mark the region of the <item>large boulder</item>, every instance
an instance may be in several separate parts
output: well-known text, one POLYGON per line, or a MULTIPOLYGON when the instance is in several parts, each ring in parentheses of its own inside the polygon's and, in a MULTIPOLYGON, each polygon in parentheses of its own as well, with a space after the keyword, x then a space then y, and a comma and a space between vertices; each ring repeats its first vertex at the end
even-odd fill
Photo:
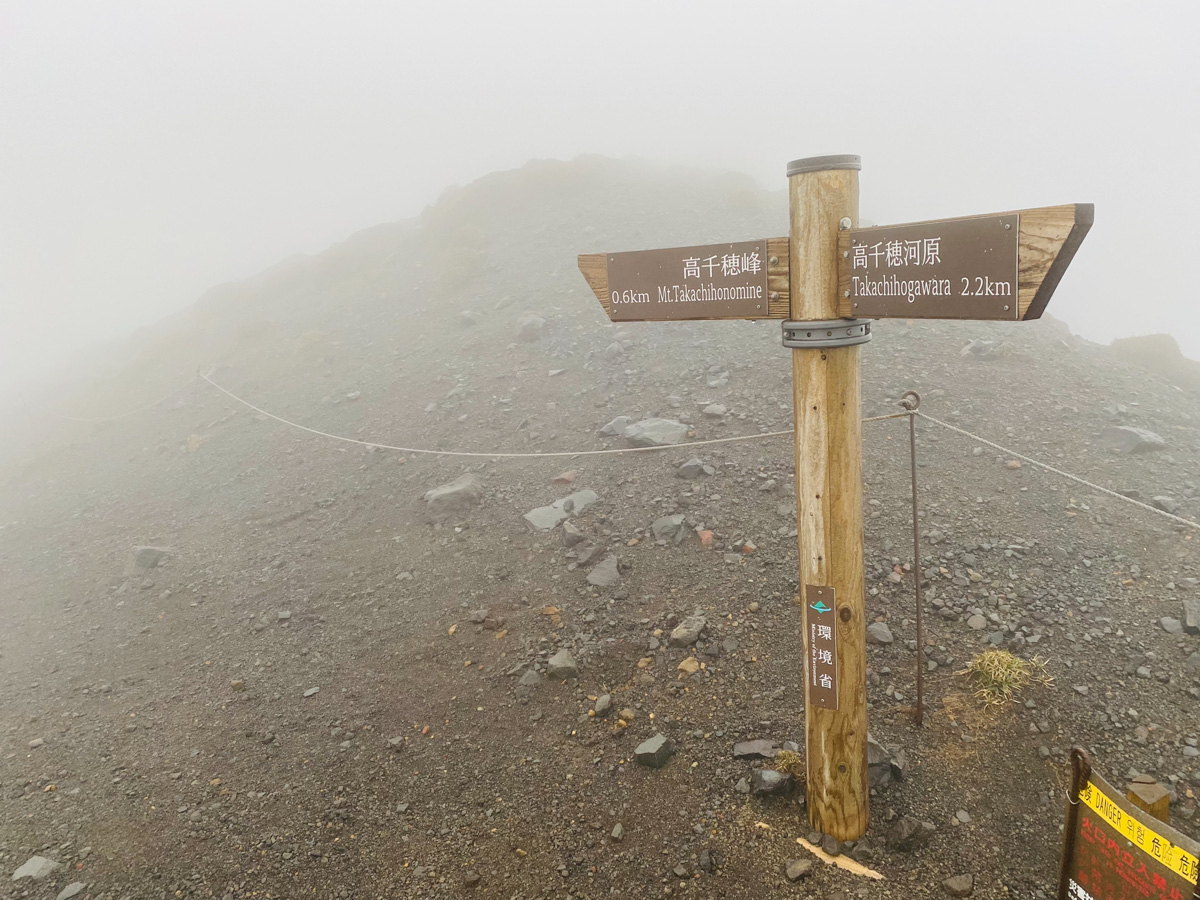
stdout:
POLYGON ((646 447, 675 445, 687 440, 688 426, 675 420, 653 417, 629 425, 624 431, 624 436, 632 445, 646 447))
POLYGON ((423 498, 427 506, 427 511, 432 517, 439 518, 461 514, 479 503, 482 495, 482 484, 478 476, 472 473, 467 473, 452 481, 428 490, 423 498))
POLYGON ((1131 454, 1138 454, 1166 449, 1166 442, 1161 436, 1149 430, 1128 426, 1109 426, 1104 429, 1100 436, 1101 443, 1108 448, 1131 454))

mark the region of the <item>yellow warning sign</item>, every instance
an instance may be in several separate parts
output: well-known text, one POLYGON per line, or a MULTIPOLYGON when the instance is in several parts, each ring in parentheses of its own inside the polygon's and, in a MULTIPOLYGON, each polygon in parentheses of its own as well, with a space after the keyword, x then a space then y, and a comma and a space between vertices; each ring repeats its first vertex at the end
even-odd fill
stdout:
POLYGON ((1079 799, 1106 821, 1110 827, 1163 865, 1192 883, 1197 885, 1199 863, 1198 858, 1157 833, 1150 827, 1128 814, 1090 779, 1079 793, 1079 799))

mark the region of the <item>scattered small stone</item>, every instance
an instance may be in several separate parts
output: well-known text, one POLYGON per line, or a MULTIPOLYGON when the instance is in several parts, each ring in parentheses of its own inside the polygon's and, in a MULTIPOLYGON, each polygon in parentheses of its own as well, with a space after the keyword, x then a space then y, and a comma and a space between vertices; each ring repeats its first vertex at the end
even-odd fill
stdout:
POLYGON ((1176 635, 1183 635, 1183 625, 1180 620, 1172 617, 1163 617, 1158 621, 1163 630, 1169 634, 1176 635))
POLYGON ((678 544, 683 540, 688 531, 683 513, 659 517, 651 524, 651 531, 655 539, 671 543, 678 544))
POLYGON ((582 513, 599 501, 599 496, 591 489, 582 489, 558 500, 548 506, 538 507, 525 514, 524 519, 534 528, 541 531, 549 531, 570 517, 582 513))
POLYGON ((696 479, 703 475, 711 475, 715 474, 715 468, 698 458, 692 458, 683 464, 676 472, 676 477, 687 479, 696 479))
POLYGON ((45 741, 41 738, 36 738, 29 741, 28 744, 29 749, 37 749, 44 746, 45 741))
POLYGON ((611 709, 612 701, 610 694, 603 694, 598 697, 594 706, 594 711, 597 717, 602 717, 607 716, 611 709))
POLYGON ((577 677, 579 673, 578 664, 570 651, 564 648, 555 653, 547 662, 547 672, 549 677, 558 680, 577 677))
POLYGON ((786 876, 789 882, 796 882, 803 878, 810 876, 813 870, 813 862, 809 859, 791 859, 786 864, 786 876))
POLYGON ((688 675, 694 674, 700 670, 700 662, 694 657, 689 656, 679 663, 677 670, 688 675))
POLYGON ((620 842, 623 840, 624 830, 623 825, 619 822, 614 825, 610 836, 613 841, 620 842))
POLYGON ((74 882, 63 888, 57 895, 56 900, 68 900, 80 893, 87 887, 87 884, 82 882, 74 882))
POLYGON ((703 415, 710 418, 722 418, 728 414, 728 409, 724 405, 713 403, 705 407, 702 411, 703 415))
POLYGON ((735 784, 734 791, 740 794, 749 794, 751 791, 751 787, 749 782, 744 776, 735 784))
POLYGON ((482 495, 482 484, 478 476, 472 473, 467 473, 450 482, 430 489, 423 496, 429 513, 435 518, 457 515, 478 504, 482 495))
POLYGON ((974 880, 974 876, 970 874, 963 874, 948 878, 943 882, 943 886, 949 895, 956 898, 964 898, 969 897, 973 894, 974 880))
POLYGON ((463 881, 465 886, 469 888, 477 886, 481 880, 481 876, 476 872, 472 870, 469 870, 464 873, 463 881))
POLYGON ((1150 502, 1156 508, 1169 514, 1175 514, 1179 508, 1179 502, 1170 496, 1160 495, 1152 498, 1150 502))
POLYGON ((602 588, 611 587, 619 583, 621 579, 619 568, 619 559, 614 555, 609 555, 599 563, 589 572, 586 580, 591 585, 602 588))
POLYGON ((1132 454, 1137 454, 1163 450, 1166 448, 1166 442, 1161 436, 1149 430, 1128 426, 1107 426, 1100 436, 1100 442, 1109 448, 1132 454))
POLYGON ((613 436, 622 435, 627 427, 632 423, 632 419, 627 416, 618 416, 598 430, 602 433, 613 436))
POLYGON ((233 679, 231 682, 231 689, 236 692, 241 692, 245 690, 246 686, 245 681, 241 679, 233 679))
POLYGON ((989 623, 983 615, 978 614, 974 614, 967 619, 967 626, 973 630, 979 631, 985 629, 989 623))
POLYGON ((872 622, 866 629, 868 642, 884 645, 893 643, 894 638, 887 624, 883 622, 872 622))
POLYGON ((1184 609, 1184 613, 1183 628, 1186 633, 1196 635, 1200 635, 1200 595, 1193 594, 1183 598, 1182 602, 1184 609))
POLYGON ((672 630, 670 637, 670 645, 676 647, 686 647, 696 642, 707 625, 705 617, 700 615, 693 615, 686 618, 672 630))
POLYGON ((665 735, 659 733, 641 743, 635 750, 634 755, 636 760, 639 764, 653 768, 661 768, 675 752, 673 744, 665 735))
POLYGON ((62 866, 58 863, 45 857, 35 855, 15 871, 12 877, 13 881, 23 878, 31 878, 35 880, 43 880, 62 866))
POLYGON ((133 551, 133 563, 135 567, 145 569, 156 568, 169 556, 174 552, 172 548, 151 546, 136 546, 133 551))
POLYGON ((517 321, 516 341, 524 343, 535 343, 541 338, 546 321, 540 316, 531 313, 523 316, 517 321))
POLYGON ((766 795, 787 793, 793 785, 793 776, 788 773, 781 772, 770 769, 757 769, 752 772, 751 779, 751 789, 753 794, 760 795, 766 795))
POLYGON ((733 747, 733 757, 739 759, 773 759, 778 755, 779 747, 777 742, 766 739, 756 739, 737 743, 733 747))
POLYGON ((928 842, 936 831, 936 827, 933 823, 919 820, 910 816, 900 816, 891 825, 888 830, 885 841, 888 850, 895 852, 907 852, 922 846, 928 842))
POLYGON ((309 698, 314 696, 318 694, 321 688, 318 687, 313 687, 304 691, 303 696, 305 698, 309 698))
POLYGON ((633 446, 667 446, 683 442, 687 439, 688 426, 675 420, 653 417, 631 424, 625 428, 623 435, 633 446))

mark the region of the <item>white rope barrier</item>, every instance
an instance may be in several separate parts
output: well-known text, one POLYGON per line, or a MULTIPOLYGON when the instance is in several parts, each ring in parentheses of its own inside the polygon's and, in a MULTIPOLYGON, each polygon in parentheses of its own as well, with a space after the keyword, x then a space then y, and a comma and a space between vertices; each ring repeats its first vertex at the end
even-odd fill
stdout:
POLYGON ((980 436, 921 412, 917 411, 915 415, 949 430, 959 433, 992 448, 1098 492, 1133 505, 1191 528, 1200 529, 1200 523, 1172 514, 1081 478, 988 440, 980 436))

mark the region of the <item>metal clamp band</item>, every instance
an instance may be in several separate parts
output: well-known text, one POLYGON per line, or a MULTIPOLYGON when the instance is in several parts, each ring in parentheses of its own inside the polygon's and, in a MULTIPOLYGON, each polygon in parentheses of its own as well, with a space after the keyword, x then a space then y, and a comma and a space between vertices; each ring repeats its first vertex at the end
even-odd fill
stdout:
POLYGON ((796 175, 820 171, 846 169, 855 170, 861 170, 861 156, 853 154, 839 154, 804 158, 790 161, 787 166, 787 173, 788 177, 796 175))
POLYGON ((871 340, 871 319, 836 319, 816 321, 798 321, 786 320, 782 322, 783 347, 795 349, 841 347, 865 343, 871 340))

